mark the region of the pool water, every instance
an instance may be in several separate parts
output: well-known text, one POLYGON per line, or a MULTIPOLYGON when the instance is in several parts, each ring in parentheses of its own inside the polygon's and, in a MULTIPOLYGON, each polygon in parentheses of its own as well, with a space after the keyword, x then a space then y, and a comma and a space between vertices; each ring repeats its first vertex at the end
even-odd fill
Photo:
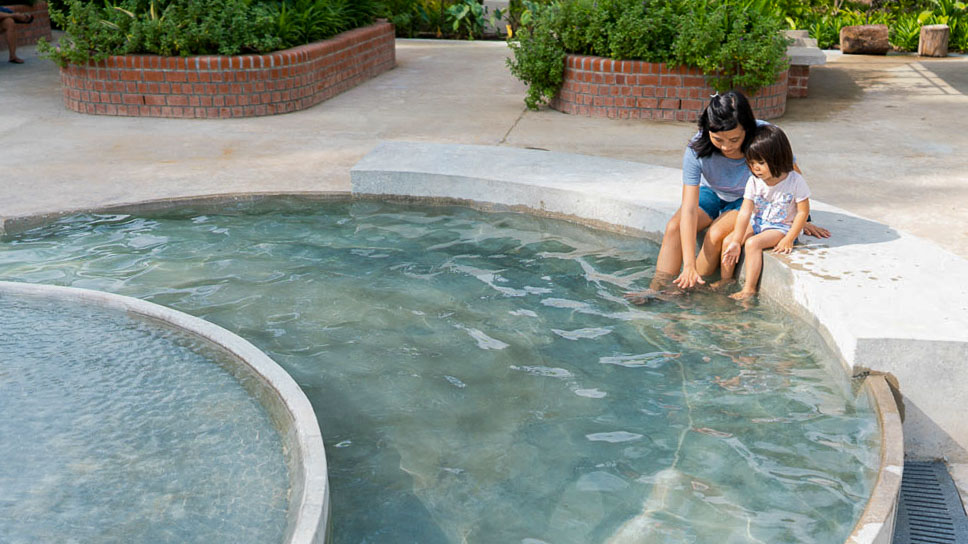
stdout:
POLYGON ((0 278, 86 287, 139 297, 208 319, 253 342, 288 370, 313 402, 328 451, 334 542, 508 543, 681 542, 843 542, 859 517, 873 488, 880 437, 870 402, 814 344, 812 333, 765 304, 747 309, 719 294, 703 293, 639 308, 624 301, 622 293, 647 285, 658 248, 642 240, 521 214, 480 212, 458 207, 417 207, 365 201, 318 203, 279 199, 262 206, 242 206, 212 214, 200 209, 159 216, 80 215, 28 232, 0 244, 0 278))
POLYGON ((281 439, 261 406, 220 363, 228 356, 193 336, 113 310, 58 303, 43 299, 0 295, 0 538, 2 543, 75 542, 121 543, 140 542, 233 542, 258 544, 281 541, 286 529, 289 483, 281 439))

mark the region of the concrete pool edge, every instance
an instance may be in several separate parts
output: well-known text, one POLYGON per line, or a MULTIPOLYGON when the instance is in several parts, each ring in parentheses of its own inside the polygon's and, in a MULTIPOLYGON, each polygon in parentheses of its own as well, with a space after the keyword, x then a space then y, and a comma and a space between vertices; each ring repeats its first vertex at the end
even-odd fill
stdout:
POLYGON ((291 491, 288 509, 285 544, 317 544, 325 541, 329 514, 329 495, 326 459, 321 433, 313 409, 304 393, 284 369, 246 340, 210 322, 153 303, 130 297, 86 289, 17 282, 0 281, 0 295, 46 298, 67 302, 88 304, 158 321, 206 340, 231 354, 241 365, 232 371, 257 379, 246 381, 259 391, 248 390, 262 405, 279 431, 289 472, 291 491))
POLYGON ((871 395, 876 413, 881 434, 880 464, 870 497, 861 516, 847 540, 845 544, 892 544, 904 464, 903 435, 901 417, 892 389, 884 375, 871 375, 866 378, 864 385, 871 395))

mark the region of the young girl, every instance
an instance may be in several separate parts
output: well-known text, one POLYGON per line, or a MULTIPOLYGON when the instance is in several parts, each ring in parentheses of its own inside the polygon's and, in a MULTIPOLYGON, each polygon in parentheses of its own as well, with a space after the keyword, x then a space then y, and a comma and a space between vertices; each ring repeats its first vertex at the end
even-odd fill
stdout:
POLYGON ((775 125, 764 125, 757 127, 756 132, 745 152, 745 158, 752 173, 747 182, 742 204, 732 233, 724 240, 721 275, 724 281, 731 281, 740 255, 741 246, 746 248, 746 278, 742 290, 732 295, 733 299, 742 300, 755 295, 762 266, 762 251, 772 247, 774 253, 790 253, 794 243, 805 225, 810 211, 809 200, 810 192, 803 177, 794 170, 792 149, 786 135, 775 125))

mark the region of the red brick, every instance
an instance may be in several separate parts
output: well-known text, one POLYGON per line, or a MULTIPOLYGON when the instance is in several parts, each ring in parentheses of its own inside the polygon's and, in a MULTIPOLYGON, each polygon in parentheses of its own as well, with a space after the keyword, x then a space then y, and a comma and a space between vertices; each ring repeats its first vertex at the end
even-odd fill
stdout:
POLYGON ((679 109, 681 101, 678 99, 669 98, 665 99, 659 101, 659 107, 662 109, 679 109))

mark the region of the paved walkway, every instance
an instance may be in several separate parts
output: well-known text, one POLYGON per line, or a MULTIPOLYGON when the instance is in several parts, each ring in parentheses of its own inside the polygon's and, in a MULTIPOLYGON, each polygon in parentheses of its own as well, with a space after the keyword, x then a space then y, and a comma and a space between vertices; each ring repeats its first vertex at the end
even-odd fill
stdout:
MULTIPOLYGON (((33 48, 21 48, 27 65, 0 64, 0 144, 4 162, 0 196, 0 216, 10 217, 150 199, 230 192, 349 191, 349 168, 382 139, 530 147, 590 154, 679 167, 683 145, 695 130, 689 123, 606 120, 569 116, 551 110, 525 111, 522 85, 511 77, 503 62, 508 53, 503 43, 400 40, 397 46, 398 68, 313 108, 288 115, 240 120, 170 120, 89 116, 67 111, 62 104, 57 66, 36 56, 33 48)), ((968 118, 968 57, 922 60, 912 56, 867 57, 832 54, 826 66, 813 68, 809 98, 789 101, 787 114, 776 122, 788 131, 815 198, 933 241, 968 259, 968 133, 962 120, 968 118)))

